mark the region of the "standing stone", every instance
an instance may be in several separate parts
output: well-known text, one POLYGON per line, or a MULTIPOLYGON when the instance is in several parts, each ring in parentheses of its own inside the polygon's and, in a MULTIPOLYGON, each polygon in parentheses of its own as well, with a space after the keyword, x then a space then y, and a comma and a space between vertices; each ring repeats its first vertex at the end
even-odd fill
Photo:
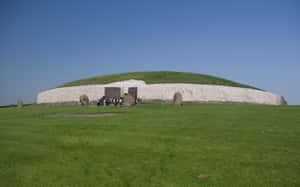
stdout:
POLYGON ((136 104, 135 103, 135 99, 132 95, 128 94, 125 94, 123 98, 123 105, 128 106, 136 104))
POLYGON ((89 104, 89 100, 88 96, 84 94, 85 95, 81 95, 80 98, 80 102, 82 106, 87 106, 89 104))
POLYGON ((181 93, 177 92, 176 92, 173 97, 173 105, 175 106, 182 105, 182 97, 181 93))
POLYGON ((23 101, 21 100, 17 100, 17 108, 23 108, 23 101))
POLYGON ((281 95, 280 101, 280 105, 288 105, 288 104, 284 97, 282 96, 281 95))

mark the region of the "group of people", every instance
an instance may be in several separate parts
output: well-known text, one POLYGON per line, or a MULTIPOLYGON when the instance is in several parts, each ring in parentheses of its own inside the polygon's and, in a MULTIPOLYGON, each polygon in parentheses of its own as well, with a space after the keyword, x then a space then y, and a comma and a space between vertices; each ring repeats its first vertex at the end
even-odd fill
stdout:
MULTIPOLYGON (((116 106, 123 105, 123 97, 113 97, 111 98, 109 97, 104 96, 97 101, 97 106, 116 106)), ((138 98, 135 99, 135 104, 141 104, 142 102, 142 100, 138 98)))
POLYGON ((112 106, 123 105, 123 98, 121 97, 115 98, 117 97, 109 98, 108 98, 104 96, 102 98, 98 100, 97 105, 98 106, 110 106, 110 105, 112 106))

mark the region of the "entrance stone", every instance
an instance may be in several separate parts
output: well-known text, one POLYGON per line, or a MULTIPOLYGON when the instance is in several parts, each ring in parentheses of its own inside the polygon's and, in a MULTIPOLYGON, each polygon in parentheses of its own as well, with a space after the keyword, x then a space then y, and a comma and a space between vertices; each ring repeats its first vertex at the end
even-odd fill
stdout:
POLYGON ((134 105, 135 103, 135 99, 132 95, 128 94, 125 94, 123 98, 123 105, 130 106, 130 105, 134 105))

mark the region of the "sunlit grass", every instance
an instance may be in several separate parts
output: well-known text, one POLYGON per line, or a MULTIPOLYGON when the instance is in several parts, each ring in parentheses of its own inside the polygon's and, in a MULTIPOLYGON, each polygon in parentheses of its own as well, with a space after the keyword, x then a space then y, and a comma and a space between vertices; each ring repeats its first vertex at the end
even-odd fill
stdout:
POLYGON ((174 107, 170 105, 152 104, 146 104, 128 108, 106 107, 81 107, 77 106, 45 107, 28 106, 22 109, 12 108, 0 108, 0 186, 147 186, 291 186, 300 186, 300 106, 253 106, 231 105, 185 105, 181 107, 174 107), (43 116, 53 114, 102 113, 103 112, 122 112, 122 115, 107 117, 86 118, 82 117, 66 117, 48 118, 43 116), (197 178, 201 175, 208 175, 208 178, 197 178))

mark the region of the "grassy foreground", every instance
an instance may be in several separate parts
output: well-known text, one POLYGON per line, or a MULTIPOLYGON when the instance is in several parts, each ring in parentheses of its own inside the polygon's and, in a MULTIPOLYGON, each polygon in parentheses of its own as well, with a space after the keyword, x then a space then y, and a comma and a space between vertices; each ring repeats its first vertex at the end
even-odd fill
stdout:
POLYGON ((181 72, 161 71, 155 72, 136 72, 117 74, 108 75, 95 77, 84 79, 79 80, 67 83, 60 86, 59 87, 79 86, 82 85, 105 84, 113 82, 122 81, 131 79, 142 80, 149 84, 162 83, 187 83, 200 84, 219 85, 248 88, 259 89, 254 87, 242 84, 225 79, 207 75, 194 73, 181 72))
POLYGON ((59 107, 39 107, 29 106, 22 109, 10 108, 0 108, 0 186, 6 187, 13 186, 106 186, 110 187, 117 186, 179 186, 300 186, 300 106, 253 106, 231 105, 185 105, 181 107, 173 107, 169 105, 154 105, 146 104, 128 108, 119 108, 73 107, 69 106, 59 107), (76 117, 67 117, 47 118, 42 116, 50 114, 99 113, 101 112, 126 112, 120 116, 90 118, 76 117), (208 175, 208 178, 197 178, 201 175, 208 175))

